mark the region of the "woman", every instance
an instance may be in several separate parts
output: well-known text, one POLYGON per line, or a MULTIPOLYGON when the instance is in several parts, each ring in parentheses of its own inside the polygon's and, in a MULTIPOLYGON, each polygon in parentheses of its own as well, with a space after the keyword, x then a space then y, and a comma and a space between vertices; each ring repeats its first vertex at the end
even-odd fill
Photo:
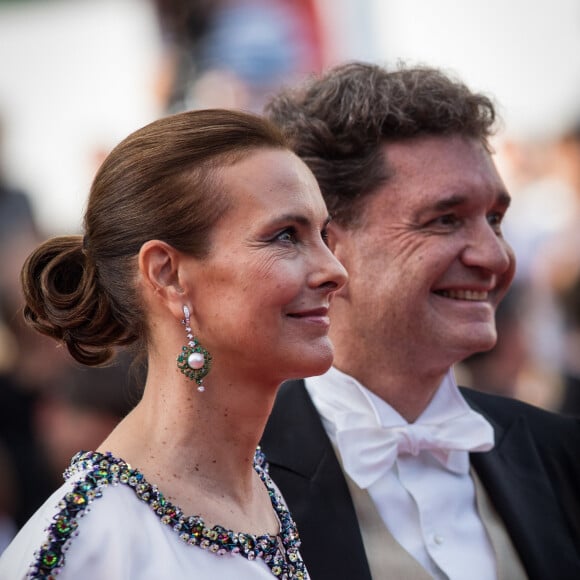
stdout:
POLYGON ((327 337, 329 301, 347 276, 324 242, 328 213, 313 175, 288 148, 281 134, 263 119, 239 112, 209 110, 183 113, 159 120, 132 134, 112 151, 95 177, 84 221, 85 236, 57 237, 41 245, 25 262, 22 278, 26 299, 25 318, 38 330, 63 342, 77 362, 95 366, 110 360, 114 347, 133 343, 147 356, 148 372, 142 400, 94 452, 77 453, 65 474, 66 482, 28 522, 0 560, 0 578, 21 578, 32 563, 28 577, 45 578, 58 569, 60 578, 228 578, 307 577, 294 524, 268 473, 257 445, 280 383, 286 379, 324 373, 332 362, 332 347, 327 337))

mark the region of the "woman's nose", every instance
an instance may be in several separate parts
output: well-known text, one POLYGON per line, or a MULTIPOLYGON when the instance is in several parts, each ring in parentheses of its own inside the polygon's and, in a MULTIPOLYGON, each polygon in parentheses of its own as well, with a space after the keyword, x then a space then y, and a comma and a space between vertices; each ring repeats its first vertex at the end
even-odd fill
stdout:
POLYGON ((341 263, 326 245, 322 245, 320 254, 316 258, 316 268, 311 277, 310 282, 313 287, 322 287, 326 288, 330 291, 338 290, 344 286, 348 278, 348 273, 341 263))

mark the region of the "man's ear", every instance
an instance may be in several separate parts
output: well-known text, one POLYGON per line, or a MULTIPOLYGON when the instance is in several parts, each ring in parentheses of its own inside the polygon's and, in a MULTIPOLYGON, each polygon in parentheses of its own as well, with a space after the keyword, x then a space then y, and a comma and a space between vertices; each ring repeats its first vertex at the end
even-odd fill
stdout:
POLYGON ((149 240, 140 248, 138 259, 139 269, 144 289, 160 297, 179 316, 185 297, 186 290, 182 285, 179 266, 183 257, 175 248, 160 240, 149 240))

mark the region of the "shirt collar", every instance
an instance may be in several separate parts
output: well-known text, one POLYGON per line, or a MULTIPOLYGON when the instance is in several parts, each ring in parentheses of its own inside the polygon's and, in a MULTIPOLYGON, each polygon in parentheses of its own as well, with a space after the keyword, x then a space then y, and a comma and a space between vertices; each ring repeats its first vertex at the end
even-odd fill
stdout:
MULTIPOLYGON (((305 382, 306 387, 318 410, 334 433, 341 418, 348 413, 362 414, 371 417, 374 424, 386 427, 399 426, 409 424, 391 405, 373 393, 354 378, 332 366, 324 375, 308 378, 305 382)), ((469 406, 462 396, 458 388, 452 367, 447 372, 429 404, 414 423, 440 423, 471 411, 469 406)))

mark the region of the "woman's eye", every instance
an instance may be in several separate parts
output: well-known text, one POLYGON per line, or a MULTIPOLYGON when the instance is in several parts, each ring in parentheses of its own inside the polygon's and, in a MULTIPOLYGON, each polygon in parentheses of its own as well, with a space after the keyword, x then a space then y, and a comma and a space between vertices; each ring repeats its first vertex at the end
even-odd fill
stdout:
POLYGON ((321 232, 321 237, 323 241, 327 246, 328 244, 328 232, 327 228, 324 228, 321 232))

